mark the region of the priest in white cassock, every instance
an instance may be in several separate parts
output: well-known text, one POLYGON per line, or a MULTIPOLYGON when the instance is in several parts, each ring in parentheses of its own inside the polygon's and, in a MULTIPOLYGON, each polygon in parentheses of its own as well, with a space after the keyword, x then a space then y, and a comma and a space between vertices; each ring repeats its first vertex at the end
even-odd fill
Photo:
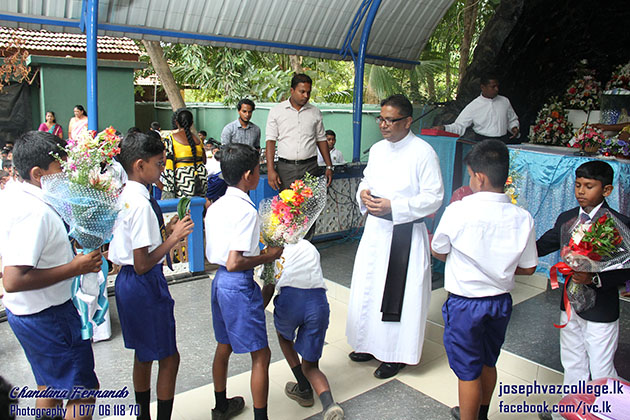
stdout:
POLYGON ((412 105, 404 95, 394 95, 382 101, 380 116, 376 119, 384 139, 372 146, 367 166, 357 192, 357 198, 361 211, 369 213, 355 259, 349 303, 346 334, 350 345, 354 350, 349 356, 352 361, 361 362, 376 359, 382 362, 374 374, 378 378, 394 377, 406 364, 418 364, 421 355, 431 291, 430 251, 427 229, 422 219, 439 210, 443 197, 443 186, 438 157, 432 147, 409 130, 412 122, 412 105))

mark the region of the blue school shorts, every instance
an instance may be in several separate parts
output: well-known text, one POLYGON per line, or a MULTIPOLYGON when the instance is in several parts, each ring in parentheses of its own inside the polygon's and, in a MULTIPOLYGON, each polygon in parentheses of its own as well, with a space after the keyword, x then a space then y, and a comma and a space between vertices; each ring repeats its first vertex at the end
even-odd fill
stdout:
POLYGON ((512 299, 509 293, 494 296, 477 298, 468 298, 456 295, 450 294, 443 306, 442 311, 445 327, 443 341, 451 368, 460 380, 468 381, 476 379, 481 375, 483 366, 494 367, 497 361, 512 311, 512 299))
POLYGON ((294 348, 306 361, 315 362, 321 358, 326 333, 329 323, 329 306, 326 296, 326 290, 322 288, 312 289, 302 289, 290 287, 282 287, 279 294, 274 300, 274 322, 277 332, 284 338, 291 341, 295 340, 294 348))
POLYGON ((22 347, 31 366, 37 385, 50 387, 55 389, 71 391, 74 386, 81 386, 87 389, 96 389, 100 387, 94 369, 94 357, 90 340, 83 340, 81 336, 81 322, 76 308, 70 300, 60 305, 53 306, 31 315, 15 315, 7 308, 6 312, 8 321, 22 347))
POLYGON ((265 316, 262 295, 260 288, 253 280, 253 270, 230 272, 224 267, 220 265, 212 283, 211 296, 212 319, 216 342, 231 345, 233 353, 250 353, 268 347, 265 316))
POLYGON ((145 362, 163 359, 177 352, 174 310, 174 301, 171 296, 162 269, 162 264, 157 264, 149 271, 141 276, 136 273, 133 266, 128 265, 122 266, 116 278, 115 287, 116 301, 125 347, 134 350, 139 361, 145 362))

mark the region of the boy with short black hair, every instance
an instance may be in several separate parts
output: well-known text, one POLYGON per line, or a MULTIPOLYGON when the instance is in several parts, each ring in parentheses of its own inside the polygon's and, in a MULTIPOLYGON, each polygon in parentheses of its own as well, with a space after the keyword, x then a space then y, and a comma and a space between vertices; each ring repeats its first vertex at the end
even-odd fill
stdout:
MULTIPOLYGON (((72 391, 74 387, 97 389, 99 385, 94 369, 94 358, 90 341, 81 338, 81 323, 77 310, 71 300, 71 285, 75 276, 101 270, 101 256, 98 250, 86 255, 74 255, 63 220, 52 207, 45 202, 41 184, 42 177, 61 172, 61 167, 54 155, 65 157, 65 152, 58 146, 66 143, 46 132, 30 131, 19 138, 14 149, 14 160, 16 167, 24 182, 14 187, 12 201, 1 251, 4 267, 4 285, 6 292, 3 299, 8 321, 22 347, 31 366, 39 389, 51 388, 72 391)), ((67 418, 72 418, 86 410, 73 410, 78 405, 95 404, 93 399, 69 400, 67 418)), ((46 398, 36 398, 36 408, 62 408, 62 400, 46 398)))
POLYGON ((206 229, 206 256, 209 262, 220 265, 213 281, 211 298, 213 325, 217 346, 212 368, 216 405, 212 412, 212 419, 217 420, 229 419, 239 413, 244 407, 243 397, 226 398, 226 389, 228 364, 231 353, 251 353, 252 361, 251 385, 255 420, 267 420, 267 402, 269 382, 268 371, 270 359, 262 294, 260 288, 253 280, 253 268, 258 265, 273 261, 281 256, 282 248, 268 247, 265 253, 261 254, 259 248, 260 228, 257 211, 247 192, 257 187, 259 180, 259 154, 252 146, 236 143, 224 146, 221 159, 221 168, 224 179, 228 186, 226 193, 208 208, 205 218, 207 226, 213 225, 213 229, 206 229))
POLYGON ((321 268, 319 252, 308 240, 302 239, 295 244, 287 245, 283 252, 284 263, 280 276, 276 284, 277 295, 274 300, 274 322, 282 351, 297 381, 286 383, 285 394, 302 406, 309 407, 314 404, 313 387, 322 402, 324 420, 336 420, 345 418, 343 409, 334 402, 326 376, 319 368, 319 360, 322 354, 326 332, 328 327, 330 311, 326 295, 326 288, 321 268), (302 364, 299 357, 302 356, 302 364))
POLYGON ((175 223, 171 234, 167 237, 162 214, 158 204, 150 195, 148 187, 158 181, 165 165, 165 147, 161 140, 137 131, 126 135, 121 144, 119 159, 128 176, 128 180, 120 197, 126 208, 120 215, 109 249, 109 257, 112 262, 121 266, 115 285, 116 300, 125 346, 134 350, 133 381, 136 401, 140 408, 139 420, 150 419, 149 407, 150 403, 151 371, 153 360, 159 360, 157 387, 158 409, 158 420, 170 419, 173 406, 176 378, 180 359, 176 344, 174 306, 162 268, 164 259, 172 248, 192 231, 194 225, 189 215, 175 223))
MULTIPOLYGON (((568 322, 563 301, 561 301, 561 311, 560 324, 568 323, 560 332, 561 361, 564 369, 564 385, 574 385, 582 381, 594 380, 605 377, 616 377, 617 373, 614 366, 614 356, 617 348, 619 335, 619 304, 618 287, 630 278, 630 269, 603 271, 595 277, 595 273, 575 272, 571 278, 573 282, 587 285, 596 292, 595 305, 590 309, 580 312, 573 311, 571 318, 568 322)), ((559 215, 553 228, 542 235, 536 243, 539 255, 543 256, 560 249, 563 245, 561 236, 562 226, 570 226, 578 220, 596 220, 605 210, 609 211, 623 223, 630 226, 630 219, 610 208, 605 199, 613 192, 614 171, 610 165, 604 161, 594 160, 583 164, 576 169, 574 191, 579 206, 564 212, 559 215)), ((542 417, 552 418, 547 414, 542 417)))
POLYGON ((509 169, 509 153, 505 144, 497 140, 485 140, 475 146, 465 159, 470 177, 470 186, 474 193, 460 201, 454 202, 447 207, 432 240, 432 252, 435 257, 445 262, 445 289, 450 293, 442 309, 445 324, 444 343, 450 366, 458 378, 459 406, 452 409, 451 413, 454 418, 464 420, 487 419, 488 409, 497 378, 496 365, 512 310, 512 300, 509 292, 514 288, 514 274, 532 275, 537 265, 534 223, 530 213, 512 204, 510 198, 503 192, 509 169))

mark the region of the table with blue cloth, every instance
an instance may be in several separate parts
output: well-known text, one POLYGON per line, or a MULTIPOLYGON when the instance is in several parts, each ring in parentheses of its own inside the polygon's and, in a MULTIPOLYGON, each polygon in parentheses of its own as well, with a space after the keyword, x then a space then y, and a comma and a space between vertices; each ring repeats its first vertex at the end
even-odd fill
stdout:
MULTIPOLYGON (((523 145, 509 145, 511 161, 510 170, 518 173, 521 177, 514 182, 519 191, 518 204, 528 210, 532 215, 535 221, 537 238, 552 228, 559 214, 578 205, 574 194, 575 170, 582 164, 590 160, 601 159, 609 163, 614 171, 613 192, 607 199, 609 206, 625 215, 630 214, 630 161, 611 158, 579 156, 574 155, 576 149, 561 147, 521 144, 523 145)), ((559 251, 540 258, 537 271, 547 275, 551 266, 560 261, 559 251)))

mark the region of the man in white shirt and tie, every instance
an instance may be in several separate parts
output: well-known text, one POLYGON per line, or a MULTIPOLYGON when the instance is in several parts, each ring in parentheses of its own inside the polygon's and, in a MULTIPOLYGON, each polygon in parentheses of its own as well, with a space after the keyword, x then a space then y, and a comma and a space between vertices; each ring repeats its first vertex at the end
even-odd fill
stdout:
POLYGON ((481 94, 465 107, 453 123, 434 127, 434 128, 458 134, 462 137, 468 127, 472 125, 474 133, 474 140, 497 139, 507 143, 519 143, 519 119, 507 98, 498 94, 499 90, 499 80, 494 76, 486 76, 481 78, 481 94))

